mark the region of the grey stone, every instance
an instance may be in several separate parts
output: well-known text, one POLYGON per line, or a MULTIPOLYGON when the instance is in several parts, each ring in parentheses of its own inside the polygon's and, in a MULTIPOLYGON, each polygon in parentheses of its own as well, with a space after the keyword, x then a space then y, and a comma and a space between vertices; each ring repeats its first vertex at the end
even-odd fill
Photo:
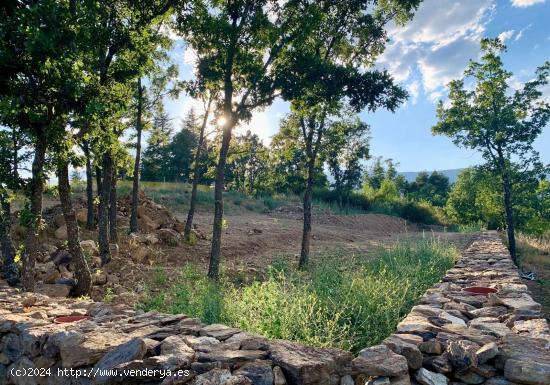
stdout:
POLYGON ((419 370, 414 373, 414 377, 420 384, 425 385, 448 385, 449 381, 445 375, 437 373, 432 372, 424 368, 420 368, 419 370))
POLYGON ((407 359, 403 356, 397 354, 384 345, 378 345, 361 350, 358 355, 352 362, 354 369, 358 372, 370 376, 397 376, 406 374, 408 371, 408 366, 407 359))

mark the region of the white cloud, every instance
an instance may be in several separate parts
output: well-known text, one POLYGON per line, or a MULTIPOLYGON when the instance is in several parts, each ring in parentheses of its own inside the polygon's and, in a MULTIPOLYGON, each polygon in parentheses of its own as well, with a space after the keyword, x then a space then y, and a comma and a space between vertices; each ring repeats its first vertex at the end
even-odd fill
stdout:
POLYGON ((461 75, 469 60, 478 56, 479 52, 479 41, 484 34, 486 25, 493 14, 494 4, 493 0, 467 0, 460 2, 449 0, 426 0, 420 6, 417 13, 411 22, 403 27, 393 26, 388 31, 391 41, 386 50, 379 60, 380 66, 388 69, 397 81, 406 83, 409 88, 412 84, 412 76, 418 74, 425 92, 431 100, 436 99, 443 95, 444 86, 452 79, 461 75))
POLYGON ((513 30, 509 30, 503 32, 498 35, 499 40, 504 43, 507 40, 512 38, 514 34, 515 31, 513 30))
POLYGON ((526 31, 531 28, 532 24, 529 24, 529 25, 519 31, 519 32, 516 36, 514 40, 517 41, 521 39, 525 31, 526 31))
POLYGON ((545 2, 545 0, 511 0, 512 6, 517 7, 523 8, 531 6, 537 4, 541 4, 545 2))

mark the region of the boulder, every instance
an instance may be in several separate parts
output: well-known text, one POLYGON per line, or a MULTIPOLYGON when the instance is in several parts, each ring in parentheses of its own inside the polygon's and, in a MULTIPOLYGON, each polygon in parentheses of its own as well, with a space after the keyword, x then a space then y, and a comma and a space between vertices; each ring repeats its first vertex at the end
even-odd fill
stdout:
POLYGON ((219 324, 212 324, 204 327, 200 332, 200 336, 207 336, 215 338, 221 341, 223 341, 240 332, 239 329, 229 327, 225 325, 219 324))
POLYGON ((66 226, 62 225, 64 226, 58 228, 54 231, 54 235, 56 239, 64 241, 68 239, 67 229, 66 226))
POLYGON ((387 345, 377 345, 372 347, 361 350, 356 358, 352 362, 354 368, 357 372, 362 373, 368 376, 398 376, 408 373, 408 363, 406 358, 393 352, 387 345))
POLYGON ((448 385, 449 381, 445 375, 437 373, 432 372, 424 368, 420 368, 419 370, 414 373, 414 377, 420 384, 425 385, 448 385))
POLYGON ((395 353, 404 356, 407 360, 408 365, 410 369, 419 369, 422 365, 423 356, 421 352, 417 346, 413 344, 407 342, 395 336, 391 336, 382 342, 387 346, 395 353))
POLYGON ((63 214, 59 214, 54 216, 53 221, 57 228, 62 227, 66 225, 65 219, 63 214))
POLYGON ((88 212, 86 208, 81 208, 76 210, 76 218, 79 224, 86 224, 87 222, 87 214, 88 212))
POLYGON ((550 364, 542 362, 529 361, 525 360, 508 359, 505 363, 504 370, 504 375, 506 379, 523 384, 536 385, 546 385, 550 384, 550 364))
POLYGON ((92 240, 84 240, 80 242, 80 245, 84 253, 85 253, 91 257, 99 255, 99 251, 97 246, 95 242, 92 240))
POLYGON ((181 241, 181 234, 176 231, 172 229, 166 228, 162 228, 158 230, 158 236, 162 243, 163 243, 170 246, 177 246, 181 241))
POLYGON ((240 368, 233 372, 233 375, 240 375, 245 377, 249 379, 253 385, 273 385, 274 381, 273 371, 272 370, 270 361, 255 361, 253 362, 247 363, 240 367, 240 368))
POLYGON ((447 346, 447 351, 449 359, 454 368, 457 372, 461 372, 466 370, 472 367, 476 367, 478 363, 476 352, 479 350, 480 346, 468 340, 460 340, 456 341, 450 341, 447 346))
MULTIPOLYGON (((135 338, 118 346, 107 353, 97 362, 93 369, 99 372, 97 373, 103 373, 100 371, 107 371, 113 369, 123 363, 143 358, 147 350, 147 347, 143 340, 138 338, 135 338)), ((111 376, 107 376, 98 374, 95 378, 95 384, 102 384, 107 383, 111 376)))
MULTIPOLYGON (((353 357, 351 353, 346 351, 330 348, 323 349, 305 346, 287 341, 271 341, 269 347, 272 363, 281 368, 284 374, 284 377, 289 384, 298 385, 308 385, 330 383, 332 373, 342 376, 347 374, 351 374, 351 367, 350 363, 353 357)), ((275 371, 274 378, 276 384, 279 378, 275 371)), ((405 368, 407 368, 406 359, 402 357, 405 368)))
POLYGON ((482 346, 476 353, 477 359, 479 364, 483 364, 489 360, 497 356, 497 355, 499 351, 497 344, 493 342, 492 342, 482 346))
POLYGON ((85 334, 74 332, 64 336, 59 342, 58 345, 63 367, 68 368, 74 368, 83 366, 92 365, 99 361, 106 353, 118 346, 127 342, 130 338, 123 334, 110 329, 97 329, 85 334))
POLYGON ((64 284, 55 283, 53 284, 37 284, 35 287, 35 292, 45 295, 49 297, 67 297, 71 290, 71 286, 64 284))

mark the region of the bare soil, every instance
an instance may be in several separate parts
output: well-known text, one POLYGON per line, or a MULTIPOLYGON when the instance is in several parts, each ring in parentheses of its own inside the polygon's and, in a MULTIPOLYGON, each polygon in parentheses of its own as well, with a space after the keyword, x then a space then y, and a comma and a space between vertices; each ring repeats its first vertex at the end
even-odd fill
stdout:
MULTIPOLYGON (((297 205, 280 208, 269 213, 259 213, 242 208, 229 210, 225 217, 227 226, 222 235, 222 264, 227 275, 236 282, 243 282, 262 278, 266 268, 276 257, 282 257, 297 263, 302 231, 302 213, 297 205)), ((363 254, 369 254, 382 247, 388 247, 399 240, 435 237, 451 241, 460 248, 466 247, 472 235, 425 230, 400 218, 381 214, 337 215, 317 213, 313 218, 313 227, 312 254, 337 248, 341 248, 363 254)), ((129 291, 138 293, 154 279, 155 273, 161 266, 166 276, 165 284, 168 285, 178 278, 180 268, 189 262, 206 272, 208 265, 213 214, 209 212, 199 210, 195 216, 196 230, 205 235, 205 239, 197 239, 197 244, 191 245, 182 242, 173 246, 160 243, 149 247, 154 250, 154 260, 147 263, 134 263, 132 260, 127 218, 119 218, 119 243, 120 251, 107 266, 94 268, 120 278, 114 287, 117 295, 122 291, 117 289, 122 286, 129 291)), ((57 200, 46 198, 44 204, 47 212, 56 212, 57 200)), ((97 232, 81 229, 81 240, 91 239, 97 240, 97 232)), ((62 243, 49 234, 43 237, 43 242, 63 248, 62 243)), ((171 210, 172 214, 184 223, 187 211, 183 210, 171 210)), ((97 290, 93 299, 101 299, 108 284, 101 291, 97 290)), ((75 198, 75 206, 84 206, 83 201, 75 198)), ((51 216, 45 221, 52 222, 51 216)))

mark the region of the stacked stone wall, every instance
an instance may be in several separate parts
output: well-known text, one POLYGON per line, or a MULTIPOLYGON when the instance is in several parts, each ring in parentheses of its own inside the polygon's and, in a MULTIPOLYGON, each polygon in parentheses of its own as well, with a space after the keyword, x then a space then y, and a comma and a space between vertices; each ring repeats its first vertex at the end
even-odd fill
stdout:
POLYGON ((0 385, 5 384, 164 384, 223 385, 362 385, 367 383, 381 385, 460 385, 464 384, 509 385, 519 384, 550 385, 550 335, 547 322, 541 315, 541 306, 532 299, 526 287, 521 281, 506 249, 495 232, 489 232, 478 236, 442 281, 427 291, 407 317, 399 323, 396 333, 388 337, 382 344, 364 349, 355 357, 349 352, 336 349, 313 348, 286 341, 271 340, 223 325, 204 325, 199 320, 180 315, 145 313, 125 306, 48 297, 32 293, 21 293, 4 285, 0 289, 0 385), (472 286, 493 287, 499 292, 486 296, 467 295, 463 289, 472 286), (90 319, 73 323, 57 324, 52 319, 68 315, 88 315, 90 319))

